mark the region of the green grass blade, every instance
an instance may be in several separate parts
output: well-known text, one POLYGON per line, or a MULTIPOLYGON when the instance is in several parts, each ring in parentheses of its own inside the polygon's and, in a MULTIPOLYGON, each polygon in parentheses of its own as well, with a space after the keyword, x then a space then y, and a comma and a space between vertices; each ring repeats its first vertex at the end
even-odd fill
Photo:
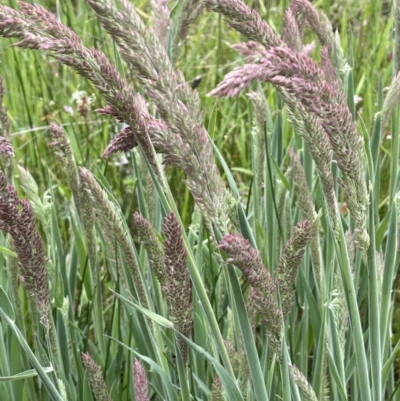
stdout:
MULTIPOLYGON (((381 343, 380 332, 381 328, 380 324, 380 320, 378 292, 378 276, 376 262, 375 234, 374 230, 375 228, 373 204, 373 197, 370 204, 369 223, 370 245, 368 252, 368 294, 369 310, 370 332, 369 340, 370 340, 371 377, 372 387, 372 395, 374 400, 379 401, 381 400, 381 382, 382 366, 381 343)), ((371 197, 373 196, 371 192, 371 197)))
POLYGON ((394 280, 397 273, 395 269, 396 265, 397 241, 397 206, 395 201, 391 203, 390 218, 387 234, 387 238, 384 263, 382 283, 382 293, 380 313, 381 318, 380 335, 383 342, 382 346, 382 350, 385 350, 387 346, 386 342, 390 332, 390 323, 389 319, 390 313, 390 306, 392 298, 392 289, 394 280))
POLYGON ((246 353, 251 375, 255 397, 258 401, 269 400, 263 376, 263 372, 261 367, 254 340, 247 314, 238 279, 234 269, 229 269, 228 271, 234 297, 235 305, 236 306, 240 324, 240 328, 246 353))

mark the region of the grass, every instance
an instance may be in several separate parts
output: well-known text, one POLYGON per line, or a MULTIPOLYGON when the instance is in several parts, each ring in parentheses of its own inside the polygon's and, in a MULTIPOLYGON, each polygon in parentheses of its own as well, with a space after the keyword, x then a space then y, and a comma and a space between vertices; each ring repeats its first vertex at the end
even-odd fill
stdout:
MULTIPOLYGON (((3 41, 1 51, 2 56, 1 71, 7 92, 14 94, 5 99, 13 125, 13 134, 16 139, 16 150, 23 149, 22 156, 17 158, 27 166, 32 166, 32 174, 42 173, 39 182, 46 182, 44 169, 37 155, 41 154, 51 168, 55 164, 46 140, 41 140, 49 122, 54 121, 69 125, 72 133, 76 138, 76 156, 78 162, 90 167, 88 156, 98 160, 109 139, 107 135, 108 126, 91 111, 88 122, 76 115, 71 117, 63 110, 64 106, 71 106, 74 93, 81 90, 95 96, 94 109, 103 105, 95 89, 85 80, 41 53, 21 51, 7 46, 10 42, 3 41)), ((360 119, 372 121, 375 111, 377 81, 381 75, 385 85, 390 84, 391 72, 389 60, 391 53, 390 33, 391 25, 390 15, 385 18, 372 18, 371 3, 361 2, 352 4, 348 12, 353 16, 356 10, 361 14, 354 23, 357 36, 353 37, 355 67, 354 71, 355 93, 363 99, 360 119)), ((232 30, 215 14, 204 13, 196 28, 191 29, 191 34, 177 65, 189 80, 204 74, 199 91, 207 119, 214 107, 214 100, 205 96, 234 65, 238 65, 239 59, 229 46, 240 41, 240 36, 232 30)), ((250 161, 246 138, 251 123, 249 101, 242 101, 235 105, 228 101, 218 103, 216 135, 213 139, 232 167, 239 167, 249 171, 250 161), (240 113, 239 118, 231 119, 231 113, 240 113)), ((99 46, 115 60, 111 43, 85 4, 81 2, 42 2, 43 6, 59 13, 62 21, 79 35, 87 46, 99 46)), ((270 10, 261 2, 260 8, 277 29, 287 4, 282 3, 270 10)), ((344 8, 341 24, 341 41, 343 49, 347 49, 348 41, 346 8, 344 8)), ((136 4, 145 19, 149 18, 149 5, 143 2, 136 4)), ((288 124, 284 137, 290 137, 291 128, 288 124)), ((329 6, 322 4, 329 16, 329 6)), ((10 6, 16 7, 16 2, 9 1, 10 6)), ((247 177, 237 174, 240 181, 247 177)))
MULTIPOLYGON (((186 175, 176 165, 165 168, 166 187, 152 175, 140 151, 114 155, 106 160, 100 156, 119 129, 111 118, 98 116, 94 110, 106 106, 101 94, 90 82, 43 53, 8 46, 15 40, 0 40, 0 75, 3 79, 16 163, 22 165, 32 176, 14 166, 13 182, 20 196, 30 199, 48 258, 52 329, 49 334, 39 322, 31 299, 20 285, 16 294, 11 282, 16 260, 11 244, 4 234, 0 243, 0 399, 6 401, 45 400, 106 400, 108 395, 97 395, 88 365, 82 362, 81 352, 89 353, 102 373, 110 399, 141 401, 135 386, 141 379, 133 375, 133 359, 138 358, 145 367, 152 400, 217 400, 220 387, 226 400, 322 399, 335 400, 400 400, 398 349, 400 330, 396 323, 399 310, 396 295, 398 263, 397 243, 398 217, 398 109, 389 125, 383 130, 375 122, 393 75, 392 4, 365 0, 328 2, 322 0, 312 4, 324 11, 339 30, 341 46, 351 68, 346 78, 348 105, 355 113, 358 132, 365 139, 364 160, 366 177, 371 186, 367 224, 371 245, 366 253, 356 250, 354 263, 349 255, 351 247, 345 237, 346 229, 355 229, 342 192, 336 189, 340 223, 339 237, 335 237, 313 160, 301 137, 295 133, 281 99, 271 85, 254 83, 252 89, 262 88, 268 104, 265 138, 265 169, 258 171, 259 142, 254 133, 254 105, 243 92, 237 100, 206 96, 234 67, 243 65, 243 59, 229 46, 247 39, 228 26, 220 15, 206 10, 191 29, 176 64, 188 81, 203 75, 198 91, 208 133, 214 145, 216 163, 238 204, 237 221, 229 222, 229 232, 237 230, 259 251, 263 262, 275 278, 280 257, 297 221, 304 219, 290 172, 288 148, 294 148, 300 153, 316 211, 320 211, 321 286, 316 278, 310 246, 307 246, 296 276, 294 302, 284 328, 281 355, 273 356, 268 330, 259 318, 254 326, 246 299, 249 283, 244 272, 222 264, 221 254, 210 240, 210 231, 183 180, 186 175), (182 243, 187 253, 187 265, 192 284, 193 324, 192 337, 183 339, 191 348, 188 368, 181 355, 179 328, 169 310, 164 290, 151 267, 153 259, 131 217, 137 209, 151 222, 160 243, 165 236, 162 226, 165 216, 174 211, 182 231, 182 243), (64 127, 76 165, 90 170, 96 179, 88 185, 93 193, 97 187, 104 197, 96 198, 95 236, 89 235, 64 161, 55 150, 48 125, 54 121, 64 127), (78 95, 84 93, 92 100, 87 116, 79 115, 78 95), (140 296, 136 280, 142 281, 148 305, 138 301, 140 296), (137 265, 140 279, 132 273, 132 263, 137 265), (351 316, 347 327, 340 326, 346 315, 351 316), (298 376, 290 369, 293 363, 302 374, 298 376), (259 174, 264 186, 255 185, 259 174), (362 99, 356 105, 353 94, 362 99)), ((139 90, 135 70, 124 61, 118 47, 102 27, 86 2, 69 0, 37 2, 58 15, 63 23, 74 30, 88 47, 93 46, 105 52, 121 74, 139 90)), ((289 1, 254 3, 262 16, 280 33, 284 13, 289 1)), ((151 15, 151 4, 142 0, 134 3, 141 17, 148 23, 151 15)), ((320 46, 316 35, 307 33, 306 41, 315 40, 317 59, 320 46)), ((215 230, 216 241, 229 233, 215 230)), ((6 4, 17 9, 17 2, 9 0, 6 4)), ((339 168, 334 164, 333 173, 340 176, 339 168)))

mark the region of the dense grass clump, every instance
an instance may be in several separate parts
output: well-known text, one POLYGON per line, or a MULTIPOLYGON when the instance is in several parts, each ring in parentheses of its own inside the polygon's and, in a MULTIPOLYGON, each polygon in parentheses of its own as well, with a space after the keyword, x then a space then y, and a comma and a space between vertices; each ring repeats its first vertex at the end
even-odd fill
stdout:
POLYGON ((178 0, 175 4, 162 0, 132 3, 127 0, 43 1, 38 4, 10 1, 0 7, 1 65, 0 108, 0 399, 6 401, 61 400, 214 400, 400 400, 398 352, 400 331, 395 321, 399 310, 396 294, 398 270, 399 191, 400 3, 365 1, 310 2, 303 0, 247 4, 240 0, 178 0))

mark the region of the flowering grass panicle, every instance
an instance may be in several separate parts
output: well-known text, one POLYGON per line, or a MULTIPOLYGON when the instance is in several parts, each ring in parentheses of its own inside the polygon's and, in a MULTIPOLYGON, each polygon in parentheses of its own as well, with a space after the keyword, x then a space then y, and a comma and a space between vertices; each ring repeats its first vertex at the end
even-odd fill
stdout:
POLYGON ((232 365, 233 370, 235 377, 238 377, 240 370, 240 364, 239 355, 235 347, 234 343, 230 340, 224 340, 224 343, 232 365))
POLYGON ((320 56, 321 60, 320 63, 320 67, 323 71, 325 75, 325 79, 329 82, 334 82, 337 78, 335 74, 334 66, 333 65, 331 60, 329 56, 328 50, 325 46, 321 49, 320 56))
POLYGON ((204 1, 194 0, 186 0, 178 5, 179 11, 175 10, 169 27, 168 48, 168 53, 172 63, 176 61, 180 52, 180 46, 188 35, 190 26, 194 24, 205 7, 204 1))
MULTIPOLYGON (((177 330, 185 336, 190 338, 193 324, 193 313, 191 289, 191 281, 187 265, 187 253, 184 246, 180 224, 172 211, 164 220, 163 229, 165 237, 164 245, 165 249, 164 263, 165 267, 165 282, 163 289, 170 309, 171 319, 177 330)), ((178 337, 178 342, 184 364, 188 364, 189 354, 189 349, 188 345, 182 338, 178 337)))
POLYGON ((300 159, 293 149, 289 149, 289 153, 291 161, 293 183, 299 207, 304 217, 311 222, 311 244, 310 244, 312 256, 312 260, 315 273, 318 282, 320 282, 320 266, 321 262, 319 238, 319 217, 315 210, 315 207, 312 201, 311 193, 307 181, 300 159))
POLYGON ((296 366, 292 365, 289 368, 290 375, 295 384, 298 386, 302 395, 304 400, 309 401, 318 401, 318 399, 312 387, 304 375, 296 366))
MULTIPOLYGON (((62 63, 67 65, 89 80, 100 90, 108 104, 112 106, 114 113, 129 126, 135 134, 136 141, 140 143, 149 161, 157 172, 153 153, 145 122, 146 112, 142 110, 143 102, 138 95, 134 93, 131 87, 120 75, 104 54, 93 48, 89 49, 84 46, 80 38, 70 29, 65 26, 51 13, 41 6, 20 2, 21 12, 12 9, 6 6, 0 5, 0 35, 5 37, 21 39, 14 46, 30 49, 42 49, 62 63)), ((129 137, 130 143, 136 143, 129 137)))
POLYGON ((282 31, 282 38, 288 47, 294 51, 299 52, 303 50, 303 44, 301 40, 301 36, 299 28, 294 14, 291 8, 286 10, 284 17, 282 31))
POLYGON ((126 1, 121 1, 120 11, 114 3, 108 0, 94 1, 88 0, 102 25, 117 43, 125 60, 137 71, 136 77, 145 89, 147 95, 155 104, 165 129, 158 131, 164 135, 158 141, 159 148, 166 156, 167 161, 179 166, 187 175, 185 182, 192 193, 197 204, 210 226, 212 221, 221 232, 225 230, 227 215, 227 198, 226 189, 213 159, 213 150, 204 126, 204 117, 200 107, 200 100, 198 95, 185 80, 181 72, 174 69, 163 47, 155 36, 143 23, 132 5, 126 1))
MULTIPOLYGON (((107 195, 100 186, 90 171, 84 168, 80 168, 80 176, 83 186, 82 188, 90 195, 92 203, 91 206, 94 212, 97 216, 104 233, 109 236, 112 244, 117 243, 121 248, 122 254, 130 273, 135 286, 140 303, 144 307, 148 307, 148 303, 146 294, 143 285, 139 269, 131 243, 128 237, 129 233, 125 231, 120 216, 117 212, 114 204, 109 199, 107 195)), ((124 277, 122 270, 121 277, 124 277)))
POLYGON ((161 286, 164 286, 166 278, 165 270, 165 266, 164 262, 165 252, 158 239, 155 231, 150 222, 143 217, 140 213, 136 212, 133 215, 133 221, 134 225, 138 232, 141 241, 148 254, 150 263, 154 273, 161 286))
POLYGON ((228 24, 249 39, 258 42, 267 48, 270 46, 284 46, 284 43, 280 37, 276 34, 268 23, 263 20, 257 12, 239 0, 205 0, 206 4, 209 9, 225 16, 228 24))
POLYGON ((298 269, 300 265, 302 257, 305 251, 305 247, 311 236, 311 223, 306 219, 305 221, 301 221, 296 225, 290 238, 287 242, 284 248, 276 270, 276 282, 279 288, 283 318, 285 320, 290 312, 293 301, 293 295, 295 294, 294 285, 296 278, 298 269))
POLYGON ((3 106, 4 92, 4 87, 2 78, 0 78, 0 155, 4 157, 5 156, 14 157, 14 150, 12 146, 9 142, 9 129, 10 129, 8 116, 7 115, 7 110, 5 106, 3 106))
POLYGON ((389 122, 398 103, 400 99, 400 70, 393 78, 386 94, 382 108, 382 128, 385 128, 389 122))
POLYGON ((215 377, 212 384, 211 393, 211 401, 224 401, 223 389, 221 380, 219 377, 215 377))
POLYGON ((314 220, 316 214, 314 205, 312 201, 311 193, 308 185, 304 170, 301 163, 300 158, 294 150, 290 148, 289 153, 291 165, 291 171, 293 182, 294 187, 296 191, 296 195, 300 210, 301 210, 305 218, 311 221, 314 220))
POLYGON ((96 401, 112 401, 112 398, 110 397, 108 388, 106 383, 103 377, 102 369, 101 368, 88 353, 82 353, 82 359, 90 384, 93 393, 96 401))
POLYGON ((336 79, 343 81, 346 64, 340 44, 340 38, 336 35, 328 18, 323 11, 318 11, 309 0, 293 0, 290 7, 297 21, 302 17, 302 21, 305 21, 310 28, 315 32, 322 46, 326 47, 328 51, 330 59, 333 65, 336 79))
POLYGON ((213 96, 230 96, 235 97, 255 79, 272 83, 292 95, 314 117, 326 132, 334 152, 335 160, 344 175, 338 182, 345 194, 348 206, 357 225, 357 244, 365 253, 369 245, 369 238, 366 228, 366 211, 369 198, 364 177, 364 155, 363 138, 358 135, 355 123, 347 106, 345 96, 337 80, 327 82, 324 73, 313 60, 301 53, 296 53, 287 48, 274 47, 269 50, 265 50, 251 44, 235 45, 235 48, 247 58, 248 64, 238 68, 227 74, 222 82, 208 95, 213 96))
POLYGON ((14 157, 14 150, 12 146, 7 139, 3 136, 1 136, 0 139, 0 156, 2 156, 4 158, 10 157, 14 157))
POLYGON ((125 126, 127 127, 122 128, 120 132, 115 136, 108 145, 106 149, 103 153, 102 156, 106 158, 115 153, 122 152, 126 152, 132 149, 138 145, 134 132, 130 126, 125 126))
POLYGON ((146 374, 143 364, 139 360, 135 358, 133 366, 134 385, 135 393, 135 401, 150 401, 149 394, 148 396, 149 388, 148 390, 149 385, 146 374))
POLYGON ((152 28, 155 35, 157 37, 161 44, 165 46, 167 44, 168 32, 170 21, 170 11, 166 0, 151 0, 151 4, 152 10, 151 16, 152 28))
MULTIPOLYGON (((239 54, 246 58, 247 63, 242 67, 238 67, 226 75, 221 83, 214 90, 209 93, 209 96, 220 96, 237 97, 243 89, 248 87, 253 81, 257 79, 264 82, 270 82, 275 83, 276 78, 291 78, 297 83, 310 83, 309 92, 305 93, 303 97, 296 96, 303 104, 305 100, 311 101, 310 96, 317 92, 317 84, 324 82, 325 76, 316 63, 307 56, 301 53, 297 53, 285 47, 271 47, 267 50, 260 46, 255 42, 250 41, 245 43, 233 45, 233 48, 239 52, 239 54)), ((296 94, 298 93, 287 84, 283 89, 291 89, 290 93, 296 94)), ((342 95, 333 91, 334 98, 340 98, 342 95)))
POLYGON ((0 76, 0 158, 3 162, 3 168, 5 172, 8 182, 12 182, 13 168, 14 149, 11 143, 10 130, 10 125, 9 120, 7 114, 7 108, 3 105, 4 93, 4 89, 3 80, 0 76))
POLYGON ((349 230, 347 230, 345 234, 345 238, 349 259, 349 261, 352 269, 354 269, 355 256, 356 250, 355 235, 353 231, 349 230))
POLYGON ((34 298, 43 324, 47 330, 50 328, 49 315, 49 309, 50 303, 49 296, 48 273, 45 265, 48 260, 45 254, 44 247, 40 233, 35 228, 36 223, 31 204, 26 200, 20 200, 15 189, 11 184, 7 184, 5 174, 0 170, 0 230, 8 234, 12 237, 15 250, 18 256, 19 262, 20 279, 29 296, 34 298))
MULTIPOLYGON (((210 0, 208 4, 209 8, 224 15, 231 26, 246 36, 251 41, 246 44, 233 46, 245 57, 250 56, 249 62, 259 64, 263 57, 252 54, 258 51, 262 54, 262 48, 254 44, 254 40, 266 49, 273 47, 288 47, 297 53, 302 47, 299 25, 302 14, 296 13, 297 21, 293 12, 290 7, 285 15, 282 40, 277 36, 267 22, 263 21, 256 11, 252 10, 240 0, 220 2, 214 2, 210 0), (258 34, 254 34, 249 26, 254 28, 258 34)), ((331 168, 331 148, 327 134, 316 117, 306 109, 299 99, 283 87, 275 86, 284 101, 289 117, 294 126, 297 133, 303 137, 315 162, 325 198, 327 207, 335 233, 338 233, 339 225, 337 212, 335 206, 335 195, 333 179, 331 168)), ((302 51, 306 57, 310 47, 305 46, 302 51)), ((218 93, 218 88, 210 93, 212 94, 218 93)), ((250 65, 250 71, 246 71, 247 74, 252 74, 250 65)), ((325 56, 325 50, 321 54, 325 56)), ((267 69, 271 68, 270 64, 267 69)), ((330 76, 334 76, 333 72, 330 76)))
MULTIPOLYGON (((232 324, 230 323, 234 321, 234 317, 231 309, 228 309, 227 320, 229 323, 229 330, 226 334, 227 340, 224 341, 231 363, 235 378, 236 378, 244 398, 245 401, 248 393, 248 381, 251 375, 248 361, 242 336, 235 347, 235 341, 234 343, 235 336, 232 324)), ((253 335, 256 336, 256 325, 257 311, 254 304, 254 298, 250 296, 246 296, 246 309, 249 319, 250 326, 252 330, 253 335)))
POLYGON ((255 135, 256 147, 257 150, 255 156, 255 178, 259 196, 263 193, 263 183, 264 179, 266 135, 267 111, 267 104, 263 94, 257 91, 246 94, 253 104, 254 115, 253 120, 253 130, 252 134, 255 135))
POLYGON ((99 273, 96 265, 97 255, 96 245, 95 228, 95 211, 93 205, 92 198, 90 194, 86 189, 81 176, 81 172, 79 172, 79 179, 80 185, 79 189, 80 195, 80 208, 81 222, 83 226, 87 243, 88 253, 90 265, 94 274, 97 283, 97 278, 99 278, 99 273))
POLYGON ((280 356, 280 343, 282 334, 283 320, 282 312, 278 304, 276 286, 274 281, 268 269, 263 265, 259 251, 253 248, 249 242, 242 235, 232 234, 224 237, 219 243, 218 248, 226 252, 231 256, 227 260, 227 262, 235 265, 241 270, 246 281, 250 284, 251 288, 250 296, 254 298, 254 304, 255 308, 265 323, 269 335, 270 345, 276 354, 280 356))
POLYGON ((75 200, 78 212, 79 213, 81 208, 80 205, 80 189, 79 174, 78 170, 73 153, 72 147, 69 140, 66 135, 62 127, 54 123, 51 123, 49 128, 52 135, 53 142, 51 144, 58 156, 62 162, 60 164, 62 167, 67 179, 68 185, 72 192, 75 200))
POLYGON ((185 182, 204 216, 211 231, 213 223, 220 231, 226 230, 228 194, 214 161, 213 150, 204 126, 204 119, 198 94, 186 83, 182 73, 174 70, 164 48, 153 33, 147 29, 130 3, 121 1, 121 11, 117 10, 114 3, 108 0, 94 1, 88 0, 102 25, 108 31, 120 48, 121 54, 137 72, 136 76, 144 87, 148 96, 156 104, 161 120, 159 123, 148 112, 142 99, 120 75, 104 54, 94 49, 87 49, 75 33, 60 23, 56 17, 40 6, 20 3, 22 13, 0 5, 0 36, 20 38, 16 45, 25 48, 45 50, 62 63, 66 64, 91 81, 102 93, 108 104, 107 111, 126 123, 131 128, 122 131, 105 152, 107 156, 116 151, 127 150, 136 143, 140 144, 155 172, 159 173, 150 137, 152 130, 161 137, 151 138, 156 150, 166 154, 168 162, 172 162, 182 169, 187 175, 185 182))
POLYGON ((346 303, 345 295, 345 291, 342 278, 339 271, 336 271, 334 278, 334 292, 332 302, 334 317, 338 339, 339 344, 341 347, 342 354, 345 352, 346 338, 346 334, 348 330, 349 324, 349 315, 346 303))

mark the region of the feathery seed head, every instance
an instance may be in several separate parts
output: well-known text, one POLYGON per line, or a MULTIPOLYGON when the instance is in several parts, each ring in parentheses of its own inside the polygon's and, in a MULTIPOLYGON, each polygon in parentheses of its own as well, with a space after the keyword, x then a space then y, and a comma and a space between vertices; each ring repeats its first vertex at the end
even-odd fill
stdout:
POLYGON ((284 43, 274 31, 268 23, 264 21, 256 11, 249 8, 245 3, 240 0, 206 0, 205 3, 208 8, 213 11, 224 15, 228 24, 236 30, 246 36, 249 40, 253 40, 261 44, 267 48, 270 46, 282 46, 284 43))
MULTIPOLYGON (((14 157, 14 150, 12 146, 5 137, 1 136, 0 137, 0 156, 13 157, 14 157)), ((0 123, 1 125, 1 120, 0 123)))
POLYGON ((299 157, 292 148, 289 151, 291 161, 293 182, 298 203, 301 211, 304 217, 311 222, 311 250, 314 269, 318 282, 320 278, 320 257, 319 234, 318 232, 319 228, 319 216, 315 211, 315 207, 312 201, 311 194, 303 168, 299 157))
POLYGON ((10 184, 6 184, 6 178, 2 171, 0 171, 0 230, 8 234, 12 237, 15 249, 19 259, 19 267, 21 275, 20 279, 28 294, 36 298, 41 319, 44 326, 49 330, 49 297, 48 274, 47 270, 45 266, 48 260, 45 255, 43 242, 40 233, 34 229, 36 224, 31 204, 26 200, 20 200, 14 187, 10 184))
POLYGON ((166 45, 166 40, 168 37, 168 32, 170 21, 170 11, 168 7, 167 0, 151 0, 152 12, 152 27, 155 34, 159 41, 164 45, 166 45))
POLYGON ((235 377, 238 377, 240 365, 239 367, 239 356, 237 351, 236 350, 233 342, 229 340, 224 340, 224 343, 230 360, 235 377))
POLYGON ((211 401, 224 401, 223 391, 222 382, 218 377, 215 377, 213 380, 211 391, 211 401))
POLYGON ((345 291, 341 274, 339 269, 336 269, 334 279, 334 290, 332 296, 331 306, 333 310, 335 323, 339 341, 340 346, 343 353, 345 352, 346 335, 349 325, 348 326, 349 316, 349 312, 347 307, 345 291))
POLYGON ((135 395, 135 401, 150 401, 148 393, 148 388, 149 386, 145 370, 143 364, 139 360, 135 358, 133 366, 134 383, 135 395))
POLYGON ((346 68, 346 64, 340 42, 335 34, 334 34, 331 23, 326 15, 323 11, 318 11, 309 0, 293 0, 290 7, 297 20, 302 16, 309 26, 316 34, 322 45, 328 49, 329 57, 331 61, 336 79, 340 79, 341 83, 344 77, 344 72, 346 68))
MULTIPOLYGON (((136 77, 143 86, 147 95, 155 104, 159 113, 161 122, 154 120, 149 123, 147 116, 142 116, 148 127, 148 133, 158 151, 162 151, 166 156, 166 162, 175 164, 183 170, 188 176, 185 183, 191 192, 202 213, 209 222, 214 222, 219 229, 224 231, 227 218, 227 212, 226 191, 218 170, 214 162, 213 150, 204 126, 204 117, 200 107, 200 100, 197 92, 193 90, 185 80, 182 72, 174 70, 164 48, 156 37, 143 23, 131 3, 125 0, 121 1, 119 10, 111 0, 88 0, 104 28, 108 31, 120 48, 123 57, 137 72, 136 77)), ((189 20, 194 16, 202 5, 193 1, 193 10, 188 4, 189 20)))
MULTIPOLYGON (((197 92, 192 90, 181 72, 174 70, 164 48, 153 34, 145 26, 131 4, 125 0, 120 2, 120 10, 117 10, 115 3, 109 0, 88 0, 104 28, 108 31, 119 47, 125 60, 132 65, 137 72, 136 76, 145 89, 147 95, 155 104, 159 113, 161 122, 154 119, 148 112, 143 100, 120 75, 104 54, 95 49, 87 49, 76 34, 61 24, 55 16, 41 7, 22 3, 21 8, 22 12, 9 11, 7 7, 0 5, 0 35, 19 38, 18 46, 28 48, 40 48, 88 79, 100 90, 113 113, 131 128, 121 132, 105 151, 106 157, 115 151, 127 150, 139 143, 154 171, 158 175, 158 164, 155 158, 154 148, 166 154, 167 162, 172 162, 182 169, 188 176, 186 183, 206 220, 213 223, 221 231, 225 231, 227 216, 226 190, 214 161, 213 150, 204 126, 204 117, 200 107, 200 100, 197 92)), ((191 11, 189 19, 194 17, 191 11)))
POLYGON ((295 51, 299 52, 302 50, 303 46, 301 41, 301 37, 298 25, 294 13, 290 7, 285 13, 283 23, 282 34, 282 38, 289 48, 295 51))
POLYGON ((289 153, 291 161, 293 184, 296 190, 296 194, 299 205, 302 212, 305 218, 312 220, 316 214, 315 211, 307 181, 300 159, 296 152, 290 148, 289 153))
POLYGON ((149 257, 150 263, 156 277, 162 286, 165 284, 165 277, 164 254, 164 250, 161 245, 158 239, 155 231, 150 222, 145 219, 140 213, 136 212, 133 215, 133 222, 138 231, 139 236, 142 243, 147 251, 149 257))
MULTIPOLYGON (((273 83, 283 95, 284 101, 288 100, 304 109, 313 116, 327 134, 333 150, 336 161, 343 174, 343 179, 340 183, 346 197, 349 208, 357 225, 357 244, 364 252, 369 248, 369 238, 366 228, 366 208, 369 198, 364 177, 364 150, 362 137, 358 135, 355 123, 347 106, 345 95, 342 91, 338 81, 327 81, 323 70, 312 60, 302 53, 295 53, 287 48, 272 48, 268 50, 257 49, 255 56, 247 55, 249 47, 241 46, 239 52, 245 52, 250 63, 238 68, 227 74, 224 80, 208 95, 227 96, 235 96, 251 82, 256 79, 273 83), (258 62, 253 63, 256 56, 258 62)), ((325 180, 329 180, 328 167, 320 170, 325 180)), ((326 203, 330 204, 329 198, 332 192, 330 187, 326 203)), ((335 211, 332 210, 333 221, 336 225, 335 211)))
POLYGON ((260 253, 251 246, 250 242, 241 235, 237 234, 231 234, 224 237, 219 243, 218 248, 226 252, 230 255, 226 262, 233 264, 239 268, 242 272, 246 281, 251 285, 250 295, 254 300, 254 304, 255 308, 265 323, 269 334, 270 345, 276 354, 280 355, 280 344, 282 332, 282 313, 278 305, 277 299, 277 293, 275 283, 271 276, 270 272, 266 269, 262 262, 260 253))
POLYGON ((104 380, 101 367, 97 365, 93 358, 88 354, 82 353, 82 360, 87 373, 88 378, 91 386, 91 388, 95 397, 96 401, 112 401, 106 384, 104 380))
MULTIPOLYGON (((122 217, 115 205, 109 198, 105 191, 101 187, 91 172, 84 168, 80 168, 80 177, 82 184, 82 189, 85 190, 92 202, 91 206, 93 211, 97 211, 98 221, 102 228, 105 235, 111 239, 111 243, 117 242, 121 248, 124 259, 132 277, 141 305, 147 308, 147 298, 143 286, 139 269, 130 239, 122 223, 122 217)), ((121 271, 121 277, 124 277, 123 273, 121 271)))
POLYGON ((295 290, 293 289, 298 269, 300 265, 302 256, 305 251, 305 247, 307 243, 311 238, 311 226, 310 221, 307 220, 301 221, 295 226, 292 234, 285 246, 276 271, 276 280, 280 292, 283 315, 284 319, 288 317, 293 301, 293 297, 295 290))
MULTIPOLYGON (((186 337, 190 337, 193 323, 193 310, 191 298, 191 281, 187 265, 187 253, 183 243, 181 227, 174 213, 172 212, 164 219, 163 229, 165 237, 164 245, 165 249, 164 263, 165 269, 165 283, 163 287, 168 303, 170 309, 171 319, 177 329, 186 337)), ((178 337, 178 342, 184 363, 188 364, 189 352, 188 344, 182 339, 178 337)))
POLYGON ((293 381, 299 388, 304 400, 309 401, 318 401, 318 399, 311 385, 307 380, 307 379, 301 371, 294 365, 290 365, 289 370, 290 376, 293 381))
POLYGON ((57 124, 51 123, 50 126, 50 132, 51 132, 53 141, 50 145, 55 149, 56 155, 63 161, 60 164, 67 178, 68 185, 73 194, 76 206, 81 219, 83 219, 81 212, 81 196, 79 174, 74 156, 72 147, 70 142, 62 127, 58 126, 57 124))
MULTIPOLYGON (((399 102, 400 96, 400 70, 393 78, 386 95, 384 101, 382 108, 382 126, 384 129, 389 122, 396 107, 399 102)), ((399 57, 400 60, 400 54, 399 57)))
POLYGON ((0 157, 4 162, 3 166, 6 172, 7 179, 11 182, 13 169, 13 164, 12 160, 14 156, 14 151, 13 147, 11 143, 10 130, 10 124, 9 119, 7 115, 7 110, 5 106, 3 106, 4 92, 4 87, 2 78, 0 76, 0 157))

